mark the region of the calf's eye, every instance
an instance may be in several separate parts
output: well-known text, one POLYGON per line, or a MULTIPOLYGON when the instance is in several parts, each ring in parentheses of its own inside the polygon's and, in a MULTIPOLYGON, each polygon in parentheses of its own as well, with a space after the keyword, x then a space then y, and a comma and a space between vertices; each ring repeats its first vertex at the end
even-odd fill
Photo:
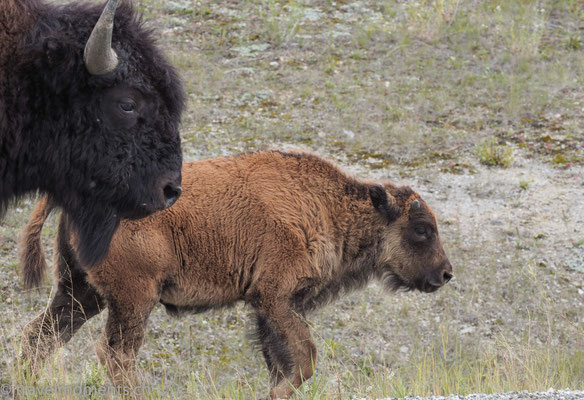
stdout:
POLYGON ((426 228, 423 226, 417 226, 415 229, 416 234, 421 235, 421 236, 426 235, 426 228))

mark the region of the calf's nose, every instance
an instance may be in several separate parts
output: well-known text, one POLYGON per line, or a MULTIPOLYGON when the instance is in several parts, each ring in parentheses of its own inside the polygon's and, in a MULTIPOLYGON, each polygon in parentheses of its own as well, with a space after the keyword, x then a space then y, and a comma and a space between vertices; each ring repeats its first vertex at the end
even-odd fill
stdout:
POLYGON ((445 271, 444 270, 443 277, 444 284, 449 282, 452 279, 453 275, 452 273, 445 271))
POLYGON ((440 287, 449 282, 453 278, 452 269, 449 263, 446 267, 439 270, 432 274, 428 280, 428 283, 432 286, 436 287, 440 287))

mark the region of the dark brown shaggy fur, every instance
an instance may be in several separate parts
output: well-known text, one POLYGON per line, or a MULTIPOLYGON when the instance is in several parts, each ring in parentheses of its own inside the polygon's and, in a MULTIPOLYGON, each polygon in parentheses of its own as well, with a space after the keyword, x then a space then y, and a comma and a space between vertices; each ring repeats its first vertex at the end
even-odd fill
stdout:
MULTIPOLYGON (((436 290, 450 279, 452 268, 441 246, 434 214, 417 193, 408 188, 351 177, 332 164, 314 155, 303 153, 261 152, 183 164, 183 196, 170 209, 139 221, 123 221, 113 240, 109 253, 103 264, 87 271, 80 267, 74 251, 77 239, 68 228, 67 216, 63 216, 59 227, 57 264, 58 292, 52 305, 24 329, 23 354, 35 365, 58 345, 67 341, 86 319, 94 315, 105 305, 109 310, 106 328, 98 353, 115 383, 134 383, 135 356, 143 341, 146 321, 155 303, 162 302, 172 314, 187 311, 199 312, 212 307, 227 306, 243 300, 255 310, 257 335, 271 376, 271 398, 284 398, 292 395, 291 384, 296 387, 312 375, 317 352, 304 317, 305 313, 348 291, 364 286, 372 277, 384 280, 390 289, 417 289, 429 292, 436 290), (46 333, 57 332, 56 338, 46 333)), ((25 233, 22 252, 24 282, 29 286, 38 283, 45 264, 38 243, 41 225, 52 205, 41 201, 25 233)))

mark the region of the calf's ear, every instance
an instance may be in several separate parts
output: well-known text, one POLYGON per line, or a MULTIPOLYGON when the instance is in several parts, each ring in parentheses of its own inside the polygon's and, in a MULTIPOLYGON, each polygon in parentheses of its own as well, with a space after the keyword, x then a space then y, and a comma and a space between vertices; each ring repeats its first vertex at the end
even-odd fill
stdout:
POLYGON ((376 210, 384 215, 391 222, 397 219, 400 214, 400 210, 392 196, 389 198, 386 189, 378 185, 374 185, 369 188, 369 194, 373 205, 376 210))
POLYGON ((369 188, 370 197, 374 207, 379 210, 380 209, 388 204, 388 198, 386 190, 380 186, 374 185, 369 188))

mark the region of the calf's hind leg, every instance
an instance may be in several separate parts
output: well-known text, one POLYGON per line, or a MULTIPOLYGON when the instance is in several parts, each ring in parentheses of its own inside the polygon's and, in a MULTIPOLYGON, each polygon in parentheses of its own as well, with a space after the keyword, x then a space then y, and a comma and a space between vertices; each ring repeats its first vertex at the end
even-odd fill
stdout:
POLYGON ((58 250, 57 261, 57 273, 58 283, 56 293, 48 308, 25 326, 21 343, 23 361, 27 364, 32 373, 36 373, 42 361, 48 357, 56 350, 69 341, 78 329, 90 318, 96 315, 105 307, 105 303, 95 289, 87 283, 85 273, 78 264, 72 249, 67 240, 64 222, 60 222, 57 243, 58 250))

